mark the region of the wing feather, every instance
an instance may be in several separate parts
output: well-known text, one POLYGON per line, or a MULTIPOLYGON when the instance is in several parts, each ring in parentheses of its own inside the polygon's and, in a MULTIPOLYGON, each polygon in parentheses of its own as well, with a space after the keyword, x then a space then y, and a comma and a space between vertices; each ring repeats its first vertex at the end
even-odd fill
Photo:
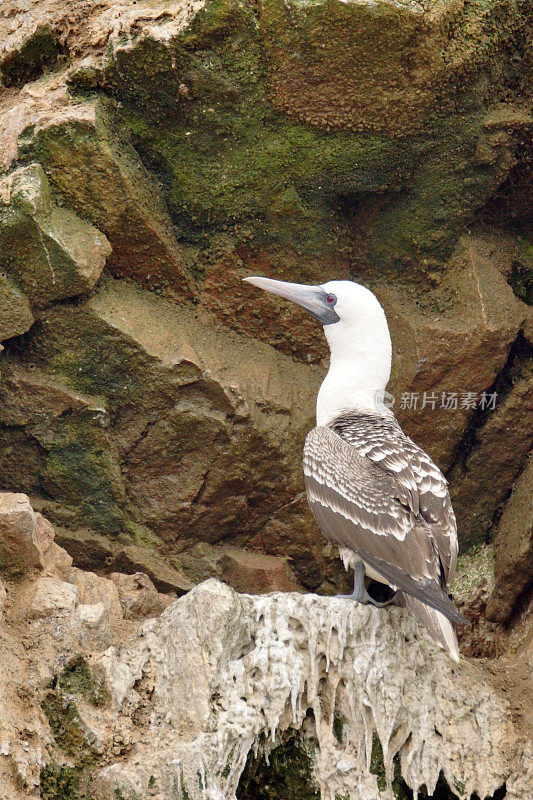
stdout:
POLYGON ((406 482, 400 483, 395 473, 391 473, 375 463, 329 428, 317 427, 307 435, 304 451, 304 473, 309 502, 318 524, 325 535, 338 546, 350 548, 394 585, 426 603, 455 621, 462 619, 441 587, 442 581, 440 558, 428 523, 415 512, 416 504, 408 502, 406 482))
POLYGON ((405 493, 399 498, 403 502, 408 502, 415 515, 420 515, 429 526, 442 566, 445 585, 449 586, 455 573, 458 551, 456 520, 449 496, 447 481, 440 470, 426 453, 404 433, 394 417, 385 417, 367 414, 345 413, 332 422, 331 429, 348 442, 361 454, 365 456, 395 477, 405 493))

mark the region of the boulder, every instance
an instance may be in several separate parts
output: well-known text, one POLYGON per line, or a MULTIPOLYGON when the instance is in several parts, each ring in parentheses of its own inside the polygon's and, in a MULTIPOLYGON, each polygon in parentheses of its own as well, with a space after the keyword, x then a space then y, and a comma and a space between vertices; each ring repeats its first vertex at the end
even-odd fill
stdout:
POLYGON ((0 206, 0 264, 9 277, 19 285, 31 304, 38 307, 47 305, 54 300, 75 296, 91 289, 99 278, 111 249, 109 242, 101 232, 69 210, 53 205, 46 176, 40 164, 34 163, 16 170, 5 179, 10 196, 10 203, 0 206))
POLYGON ((25 582, 17 594, 14 601, 14 616, 19 619, 38 620, 50 617, 66 617, 74 610, 79 598, 79 593, 77 587, 70 583, 51 576, 39 575, 35 581, 25 582))
POLYGON ((337 594, 352 591, 352 575, 345 572, 338 555, 338 549, 330 544, 321 533, 311 512, 305 494, 299 494, 290 502, 274 513, 256 533, 236 539, 239 544, 290 560, 290 565, 301 584, 309 590, 322 594, 337 594))
MULTIPOLYGON (((49 179, 70 208, 105 234, 109 269, 117 275, 136 279, 152 287, 171 283, 180 297, 191 295, 187 254, 176 240, 168 213, 154 182, 126 137, 117 137, 115 113, 111 106, 99 100, 70 108, 67 114, 46 116, 40 125, 26 130, 21 140, 21 150, 41 163, 49 179)), ((62 218, 54 217, 59 224, 66 226, 66 210, 62 218)))
POLYGON ((157 616, 172 602, 172 598, 158 592, 154 585, 145 573, 140 572, 129 574, 111 573, 110 578, 117 587, 123 614, 125 619, 140 619, 157 616))
POLYGON ((79 596, 79 603, 89 608, 104 607, 109 618, 114 622, 121 620, 123 615, 122 613, 121 602, 117 588, 113 581, 103 577, 98 576, 91 572, 85 571, 78 568, 73 568, 70 574, 69 581, 78 588, 79 596))
POLYGON ((487 604, 487 617, 491 620, 504 623, 508 621, 512 614, 517 611, 516 605, 531 580, 533 572, 533 461, 530 459, 518 480, 511 496, 507 502, 499 521, 494 541, 494 586, 487 604))
POLYGON ((44 573, 50 575, 57 577, 63 580, 68 580, 70 577, 70 573, 73 561, 72 556, 55 542, 52 542, 44 554, 41 561, 41 565, 44 573))
POLYGON ((0 567, 8 573, 13 574, 20 574, 35 567, 43 568, 43 559, 54 538, 54 530, 48 521, 41 515, 34 512, 26 495, 22 494, 14 494, 3 492, 0 496, 0 567))
MULTIPOLYGON (((393 778, 406 794, 424 784, 431 796, 439 778, 464 797, 493 795, 506 782, 516 800, 527 788, 526 748, 516 740, 507 701, 480 669, 463 660, 457 665, 435 646, 406 609, 379 610, 331 598, 294 594, 240 595, 211 579, 168 607, 158 619, 144 623, 141 639, 127 649, 106 651, 99 660, 119 715, 139 700, 137 690, 145 685, 149 726, 134 752, 103 767, 95 777, 91 797, 108 800, 119 794, 129 799, 155 791, 164 800, 177 795, 190 798, 243 796, 243 771, 257 775, 259 754, 253 755, 253 742, 263 742, 258 752, 273 754, 300 731, 300 746, 305 754, 298 762, 316 796, 376 800, 391 795, 393 778)), ((265 774, 265 782, 272 778, 273 769, 265 774)))
POLYGON ((121 550, 112 564, 113 571, 129 573, 134 575, 140 572, 145 573, 159 591, 173 592, 179 596, 190 590, 193 585, 183 573, 170 566, 150 549, 132 545, 126 547, 121 550))
POLYGON ((236 548, 223 548, 218 563, 219 574, 224 577, 225 581, 237 591, 253 594, 261 594, 278 591, 283 592, 289 592, 294 591, 299 587, 286 558, 281 558, 263 553, 243 550, 236 548))

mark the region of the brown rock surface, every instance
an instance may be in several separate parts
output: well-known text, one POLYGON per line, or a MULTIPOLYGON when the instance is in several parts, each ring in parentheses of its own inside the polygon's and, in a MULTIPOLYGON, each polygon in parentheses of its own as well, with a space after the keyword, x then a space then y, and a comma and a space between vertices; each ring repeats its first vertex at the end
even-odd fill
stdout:
POLYGON ((281 558, 251 551, 240 550, 236 548, 227 548, 222 552, 218 565, 219 574, 232 586, 238 591, 254 594, 260 594, 278 591, 286 592, 295 591, 298 586, 296 579, 286 560, 281 558))
POLYGON ((516 603, 531 584, 533 577, 533 462, 531 458, 518 481, 498 523, 498 527, 494 540, 494 586, 487 604, 487 616, 491 621, 506 622, 516 608, 516 603))
POLYGON ((34 321, 34 319, 28 299, 16 286, 10 279, 4 271, 0 275, 0 341, 16 335, 19 335, 29 330, 34 321))
POLYGON ((147 548, 138 547, 132 545, 121 550, 112 565, 114 571, 120 571, 134 575, 141 571, 147 575, 158 590, 172 592, 179 596, 191 589, 193 585, 184 574, 169 565, 147 548))
POLYGON ((147 575, 141 572, 131 574, 111 573, 110 578, 117 588, 123 613, 125 619, 141 619, 158 615, 172 602, 172 598, 157 591, 154 585, 147 575))
POLYGON ((42 568, 44 557, 54 538, 54 532, 51 524, 39 514, 35 514, 26 495, 22 494, 13 494, 2 492, 0 496, 0 568, 8 573, 16 573, 21 574, 35 567, 42 568))
POLYGON ((98 605, 103 605, 107 611, 110 618, 115 621, 122 619, 122 614, 121 603, 118 591, 115 584, 112 580, 98 576, 91 572, 84 571, 74 567, 71 571, 69 579, 70 583, 77 587, 79 594, 79 602, 87 606, 98 605))
POLYGON ((484 533, 492 533, 496 517, 508 495, 509 489, 525 465, 533 440, 533 432, 528 422, 533 409, 533 365, 530 348, 520 336, 501 381, 495 388, 499 391, 497 407, 492 413, 478 416, 473 432, 462 442, 456 459, 448 475, 451 489, 451 497, 462 530, 465 546, 474 541, 480 541, 484 533))

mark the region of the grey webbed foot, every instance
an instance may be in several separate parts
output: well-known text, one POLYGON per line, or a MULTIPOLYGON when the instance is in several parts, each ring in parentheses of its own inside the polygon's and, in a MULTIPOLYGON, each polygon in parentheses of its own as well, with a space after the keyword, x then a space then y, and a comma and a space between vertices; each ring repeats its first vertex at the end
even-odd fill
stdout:
POLYGON ((388 606, 392 604, 404 605, 403 595, 385 584, 373 580, 369 585, 370 593, 367 590, 364 583, 365 570, 365 566, 363 562, 357 562, 354 568, 354 587, 352 595, 337 595, 338 598, 345 599, 350 599, 362 604, 370 604, 380 608, 388 606))

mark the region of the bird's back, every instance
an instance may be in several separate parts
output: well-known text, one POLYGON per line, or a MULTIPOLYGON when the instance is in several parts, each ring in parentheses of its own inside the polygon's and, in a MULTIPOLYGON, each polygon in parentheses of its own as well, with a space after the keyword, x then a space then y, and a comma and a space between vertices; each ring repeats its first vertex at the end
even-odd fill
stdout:
POLYGON ((451 623, 465 621, 446 594, 455 570, 458 549, 456 524, 445 478, 426 453, 405 435, 392 414, 386 415, 351 411, 342 413, 327 426, 317 426, 306 437, 303 465, 309 503, 322 532, 342 549, 349 549, 375 573, 404 593, 407 603, 427 627, 432 636, 456 658, 458 653, 456 640, 451 623))

